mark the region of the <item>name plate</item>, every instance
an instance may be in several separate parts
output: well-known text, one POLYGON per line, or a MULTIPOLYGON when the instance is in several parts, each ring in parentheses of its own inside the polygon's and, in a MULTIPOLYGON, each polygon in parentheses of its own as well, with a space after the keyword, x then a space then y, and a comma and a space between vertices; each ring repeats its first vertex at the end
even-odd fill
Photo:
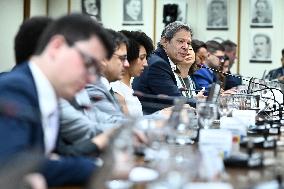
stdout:
POLYGON ((232 146, 232 138, 233 140, 232 132, 228 130, 222 129, 202 129, 200 130, 199 143, 199 147, 201 150, 205 148, 211 147, 216 149, 219 153, 223 155, 223 157, 227 157, 231 154, 232 146))
POLYGON ((239 119, 245 124, 246 124, 247 127, 251 125, 255 125, 255 121, 256 113, 254 110, 236 110, 232 112, 232 117, 235 118, 239 119))
POLYGON ((240 136, 246 136, 247 134, 247 125, 241 120, 237 118, 233 117, 221 117, 220 122, 220 128, 222 129, 226 129, 232 131, 233 134, 236 134, 240 136))

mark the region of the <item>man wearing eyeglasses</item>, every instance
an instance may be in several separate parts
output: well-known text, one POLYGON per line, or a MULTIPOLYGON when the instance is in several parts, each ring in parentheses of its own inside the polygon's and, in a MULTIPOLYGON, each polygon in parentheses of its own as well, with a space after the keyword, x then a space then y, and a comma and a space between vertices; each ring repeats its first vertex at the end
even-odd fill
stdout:
POLYGON ((208 53, 208 57, 205 63, 202 68, 197 71, 193 74, 193 78, 197 85, 196 86, 197 90, 201 90, 204 86, 206 90, 205 96, 206 95, 207 95, 210 90, 211 84, 217 82, 218 80, 218 72, 215 72, 220 69, 219 68, 221 62, 224 62, 224 48, 221 44, 216 41, 212 40, 206 42, 207 49, 208 53), (217 70, 216 71, 212 71, 215 70, 217 70))
POLYGON ((75 14, 75 15, 64 16, 53 22, 46 28, 39 41, 36 51, 29 61, 17 66, 10 72, 1 77, 0 82, 0 106, 4 107, 0 113, 0 163, 8 163, 11 158, 26 150, 36 149, 44 159, 40 171, 44 176, 49 187, 53 186, 70 185, 82 185, 86 183, 96 168, 95 161, 91 159, 75 157, 57 157, 51 156, 57 140, 58 132, 58 98, 72 99, 77 92, 83 88, 87 82, 91 82, 96 78, 95 74, 99 68, 97 63, 106 57, 110 57, 112 53, 112 43, 108 40, 109 36, 101 26, 89 17, 75 14))
POLYGON ((102 61, 102 76, 100 80, 95 84, 87 84, 86 88, 92 102, 92 105, 90 113, 90 118, 101 123, 116 123, 119 125, 125 118, 125 117, 114 95, 114 93, 110 85, 110 83, 121 79, 123 75, 124 69, 125 67, 129 67, 129 63, 127 59, 127 46, 128 40, 123 34, 109 29, 109 32, 112 36, 112 40, 115 44, 115 49, 111 59, 102 61))

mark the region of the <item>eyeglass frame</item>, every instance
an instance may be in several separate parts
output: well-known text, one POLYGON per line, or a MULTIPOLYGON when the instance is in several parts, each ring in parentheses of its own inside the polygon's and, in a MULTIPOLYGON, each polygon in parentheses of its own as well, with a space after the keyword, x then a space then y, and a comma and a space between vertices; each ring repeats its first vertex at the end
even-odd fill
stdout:
POLYGON ((115 55, 119 58, 122 63, 125 63, 128 59, 127 60, 127 55, 121 55, 114 53, 112 54, 115 55))
POLYGON ((225 61, 225 56, 218 56, 214 54, 211 54, 218 58, 220 63, 224 63, 225 61))
POLYGON ((82 51, 81 49, 75 46, 73 48, 78 52, 84 63, 85 67, 87 70, 89 74, 94 74, 92 75, 100 76, 100 62, 95 58, 82 51))

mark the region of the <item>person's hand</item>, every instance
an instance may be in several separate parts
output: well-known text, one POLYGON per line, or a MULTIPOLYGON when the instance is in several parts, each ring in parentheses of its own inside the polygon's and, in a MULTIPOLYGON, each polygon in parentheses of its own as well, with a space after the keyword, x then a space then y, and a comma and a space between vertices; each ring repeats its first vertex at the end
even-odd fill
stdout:
POLYGON ((202 90, 201 90, 197 93, 196 98, 200 99, 204 99, 207 97, 204 95, 205 89, 205 87, 203 87, 202 90))
POLYGON ((278 76, 278 80, 282 82, 284 81, 284 76, 280 76, 279 78, 278 76))
POLYGON ((237 91, 236 88, 231 88, 231 89, 224 91, 224 89, 221 93, 221 96, 229 96, 235 94, 236 94, 237 91))
POLYGON ((115 128, 111 129, 110 129, 92 138, 92 142, 95 143, 100 150, 104 150, 107 147, 111 136, 114 134, 115 128))

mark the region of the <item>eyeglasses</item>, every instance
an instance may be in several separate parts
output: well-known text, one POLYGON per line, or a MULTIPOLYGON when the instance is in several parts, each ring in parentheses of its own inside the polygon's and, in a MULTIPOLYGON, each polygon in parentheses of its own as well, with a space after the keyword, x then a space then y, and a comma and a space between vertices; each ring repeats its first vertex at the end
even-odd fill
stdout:
POLYGON ((225 57, 223 56, 217 56, 213 54, 214 56, 218 58, 221 63, 223 63, 225 61, 225 57))
POLYGON ((74 49, 78 52, 81 57, 88 72, 88 73, 96 75, 99 75, 100 71, 100 67, 99 66, 100 64, 98 60, 91 56, 85 53, 77 47, 74 47, 74 49))
POLYGON ((123 64, 126 60, 127 62, 127 55, 119 55, 114 53, 113 55, 117 56, 120 60, 123 64))

